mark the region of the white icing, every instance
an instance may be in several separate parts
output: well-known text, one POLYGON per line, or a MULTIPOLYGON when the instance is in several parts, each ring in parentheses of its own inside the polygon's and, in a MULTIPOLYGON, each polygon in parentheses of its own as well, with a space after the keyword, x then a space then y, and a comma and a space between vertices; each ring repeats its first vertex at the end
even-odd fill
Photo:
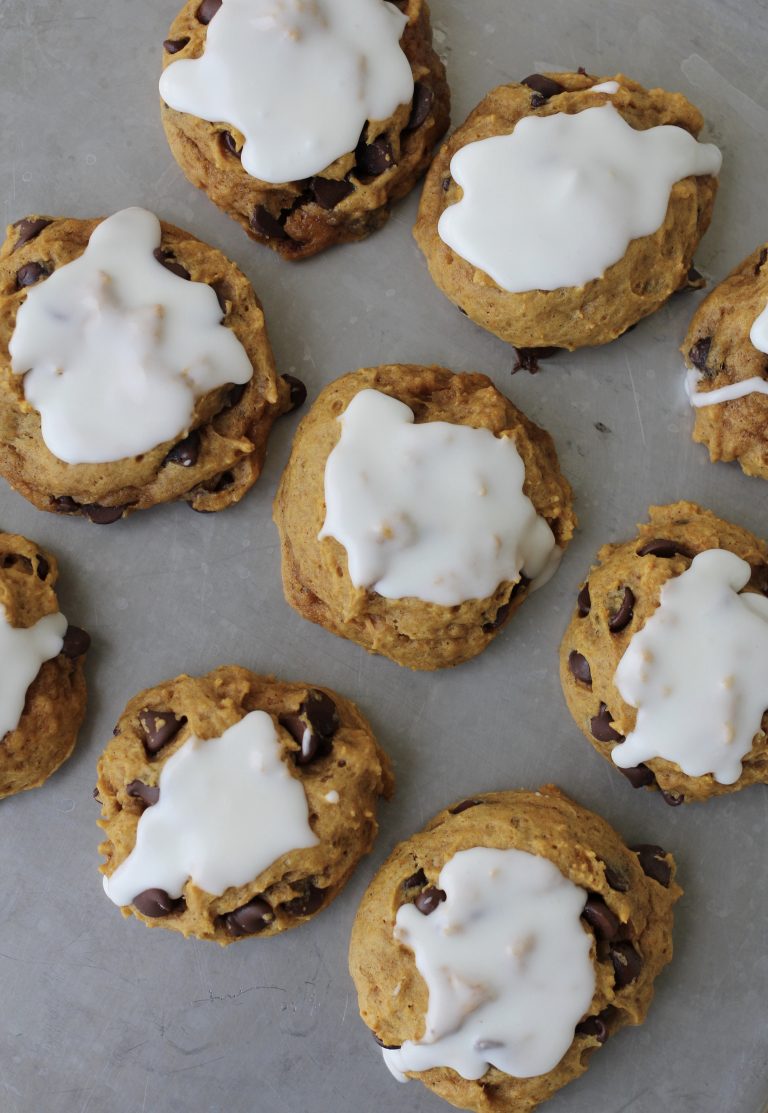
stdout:
POLYGON ((654 233, 664 221, 672 185, 688 175, 718 174, 722 156, 716 146, 699 143, 681 127, 666 125, 635 131, 609 103, 575 113, 523 117, 511 134, 495 136, 469 144, 458 150, 451 160, 451 175, 463 190, 462 200, 443 211, 438 227, 440 238, 466 261, 488 274, 501 287, 510 292, 578 287, 602 276, 607 268, 623 257, 631 240, 654 233))
POLYGON ((635 730, 611 751, 616 765, 625 769, 657 756, 675 763, 690 777, 711 773, 720 784, 732 784, 740 777, 742 758, 749 752, 768 704, 768 598, 755 593, 737 594, 750 580, 750 565, 731 552, 714 548, 696 556, 688 570, 664 584, 658 608, 631 640, 616 670, 614 681, 623 699, 638 710, 635 730))
POLYGON ((763 310, 754 321, 750 330, 750 341, 755 348, 764 354, 768 354, 768 303, 763 310))
POLYGON ((443 867, 437 884, 447 897, 426 917, 412 903, 399 907, 394 937, 414 952, 415 964, 430 991, 424 1036, 418 1041, 406 1041, 399 1050, 384 1050, 385 1062, 396 1076, 405 1082, 404 1073, 448 1066, 467 1079, 479 1079, 491 1065, 514 1077, 528 1078, 553 1070, 571 1044, 576 1026, 590 1008, 595 989, 595 972, 591 957, 591 937, 580 921, 587 893, 565 878, 551 861, 519 850, 478 847, 456 853, 443 867))
POLYGON ((620 88, 620 83, 610 80, 605 82, 593 85, 586 91, 593 92, 603 92, 607 94, 612 95, 618 92, 620 88))
POLYGON ((245 349, 231 330, 221 324, 221 308, 213 288, 175 276, 152 256, 162 239, 159 221, 152 213, 130 207, 98 224, 82 257, 60 267, 43 282, 31 288, 20 308, 9 346, 14 373, 23 374, 25 399, 40 412, 43 438, 52 454, 69 464, 109 462, 144 453, 188 431, 197 397, 227 383, 246 383, 253 371, 245 349))
POLYGON ((135 847, 103 885, 107 894, 117 905, 129 905, 139 893, 152 888, 164 889, 173 899, 179 897, 188 879, 211 895, 221 895, 226 889, 250 882, 286 852, 316 846, 319 841, 309 827, 307 802, 302 784, 291 775, 284 761, 273 721, 266 712, 253 711, 217 738, 202 741, 192 735, 166 762, 159 777, 159 802, 143 812, 138 824, 135 847))
POLYGON ((328 803, 333 804, 338 804, 340 799, 339 794, 337 790, 331 790, 325 794, 324 798, 328 803))
POLYGON ((44 616, 33 627, 19 628, 11 626, 4 607, 0 603, 0 739, 17 727, 23 713, 28 688, 37 676, 43 663, 58 655, 61 650, 67 626, 67 619, 59 613, 44 616))
POLYGON ((268 183, 281 183, 310 177, 355 148, 366 120, 385 120, 413 97, 414 83, 410 65, 399 43, 407 18, 391 4, 378 0, 225 0, 208 27, 204 54, 199 59, 181 59, 166 67, 160 82, 161 97, 172 108, 212 122, 225 122, 243 134, 242 166, 250 175, 268 183))
POLYGON ((691 404, 695 408, 699 408, 730 401, 741 398, 753 393, 759 393, 768 394, 768 381, 759 376, 755 376, 707 391, 701 391, 697 389, 703 377, 697 370, 691 369, 686 372, 685 386, 687 395, 691 404))
POLYGON ((512 441, 486 430, 440 422, 414 423, 414 414, 407 405, 378 391, 366 388, 354 397, 341 417, 342 435, 328 458, 325 471, 326 518, 319 538, 333 537, 346 548, 350 578, 356 587, 370 588, 387 598, 413 597, 445 606, 491 595, 502 581, 517 581, 521 571, 530 579, 551 571, 555 541, 551 530, 524 493, 525 466, 512 441))

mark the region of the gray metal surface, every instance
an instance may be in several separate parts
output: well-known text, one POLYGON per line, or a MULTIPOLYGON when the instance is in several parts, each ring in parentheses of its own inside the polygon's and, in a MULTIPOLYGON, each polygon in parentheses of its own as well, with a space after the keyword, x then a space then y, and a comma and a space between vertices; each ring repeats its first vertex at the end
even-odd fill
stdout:
MULTIPOLYGON (((263 480, 238 508, 210 517, 169 506, 103 528, 38 513, 4 486, 0 490, 0 528, 31 535, 60 555, 62 608, 95 636, 88 668, 90 709, 76 754, 45 787, 0 804, 0 1110, 4 1113, 377 1113, 390 1109, 435 1113, 446 1106, 416 1083, 399 1087, 360 1020, 345 963, 352 914, 372 871, 393 846, 450 800, 476 791, 554 781, 608 818, 629 840, 658 842, 676 851, 686 893, 677 917, 675 962, 660 980, 650 1019, 640 1030, 623 1032, 595 1057, 587 1075, 551 1101, 550 1113, 755 1113, 768 1091, 764 1004, 768 993, 766 846, 768 796, 761 788, 699 806, 670 809, 657 797, 635 792, 594 753, 565 712, 556 675, 557 649, 579 582, 601 541, 628 536, 650 503, 690 497, 766 536, 766 486, 731 467, 713 466, 692 442, 677 348, 699 295, 683 294, 625 338, 603 350, 560 356, 536 376, 510 375, 512 352, 457 313, 433 287, 410 235, 417 197, 400 205, 387 229, 368 241, 293 267, 254 245, 183 179, 164 144, 155 97, 161 43, 178 0, 0 0, 0 215, 4 222, 34 211, 90 216, 141 203, 224 249, 249 275, 263 300, 280 369, 304 377, 312 393, 345 370, 386 361, 425 361, 484 371, 555 438, 564 470, 574 485, 582 528, 554 582, 528 601, 506 633, 480 659, 443 675, 414 675, 303 622, 282 602, 271 501, 297 419, 285 418, 276 431, 263 480), (139 689, 178 672, 200 673, 226 661, 337 687, 360 702, 394 760, 398 783, 395 801, 382 809, 379 843, 340 899, 312 924, 274 940, 242 942, 225 950, 123 920, 101 891, 92 787, 96 760, 125 701, 139 689)), ((543 0, 514 7, 503 0, 433 0, 436 36, 447 61, 458 123, 491 86, 541 68, 585 67, 599 75, 624 70, 645 83, 683 90, 700 106, 726 159, 714 222, 697 260, 716 279, 766 237, 765 183, 768 178, 768 20, 764 0, 543 0)))

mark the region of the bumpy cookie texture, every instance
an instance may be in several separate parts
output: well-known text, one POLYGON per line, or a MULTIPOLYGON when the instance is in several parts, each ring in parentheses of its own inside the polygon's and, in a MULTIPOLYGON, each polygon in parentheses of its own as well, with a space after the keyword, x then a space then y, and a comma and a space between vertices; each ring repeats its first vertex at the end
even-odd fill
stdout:
MULTIPOLYGON (((41 785, 71 754, 85 713, 86 701, 84 661, 91 640, 84 631, 71 625, 66 632, 61 652, 54 658, 45 662, 27 691, 23 713, 18 725, 0 740, 0 798, 41 785)), ((25 538, 0 532, 0 601, 7 620, 13 627, 30 628, 45 616, 59 611, 55 589, 58 573, 57 562, 52 555, 25 538)))
MULTIPOLYGON (((692 503, 680 502, 669 506, 649 508, 649 522, 640 526, 637 538, 625 543, 603 545, 598 554, 598 562, 579 591, 576 608, 561 645, 561 682, 568 707, 581 730, 601 755, 610 761, 611 750, 635 728, 637 710, 623 701, 614 681, 616 669, 633 635, 642 628, 658 606, 665 582, 687 570, 696 554, 715 548, 729 550, 747 562, 754 571, 746 590, 768 594, 768 546, 744 529, 723 520, 692 503)), ((620 770, 634 787, 658 788, 669 805, 695 801, 738 790, 753 783, 768 783, 768 712, 743 763, 743 772, 735 784, 721 784, 710 774, 688 777, 676 763, 657 757, 630 769, 620 770)))
POLYGON ((704 124, 700 113, 683 95, 658 89, 648 90, 626 76, 600 77, 578 73, 532 75, 523 83, 500 86, 490 92, 443 146, 434 161, 426 178, 414 235, 426 258, 433 279, 442 292, 475 322, 518 348, 577 348, 608 343, 658 308, 676 291, 699 283, 699 277, 689 275, 696 246, 709 225, 718 182, 714 176, 687 177, 673 186, 664 223, 654 234, 632 240, 623 258, 607 269, 602 277, 579 287, 511 293, 500 288, 488 275, 472 266, 444 243, 436 230, 441 214, 460 199, 463 193, 450 174, 452 156, 467 144, 493 136, 510 134, 523 117, 571 114, 610 103, 634 129, 643 130, 659 125, 677 125, 696 137, 704 124), (621 85, 617 93, 591 92, 591 86, 614 80, 621 85))
MULTIPOLYGON (((310 179, 273 185, 250 176, 239 162, 244 137, 224 121, 216 125, 162 105, 163 122, 171 150, 188 179, 245 229, 249 236, 292 260, 310 257, 333 244, 362 240, 387 222, 392 204, 408 194, 430 163, 433 147, 448 128, 450 97, 443 64, 433 49, 429 10, 424 0, 398 0, 397 5, 409 18, 400 43, 411 66, 415 85, 412 103, 400 106, 388 120, 366 122, 357 147, 310 179)), ((164 45, 164 65, 203 55, 208 25, 221 3, 188 0, 172 25, 164 45)))
POLYGON ((415 422, 439 421, 488 429, 497 436, 509 435, 525 465, 524 492, 552 529, 557 545, 564 549, 575 530, 571 488, 560 472, 552 438, 531 422, 481 374, 457 374, 442 368, 413 365, 387 365, 353 372, 331 383, 320 395, 298 429, 291 456, 276 497, 274 515, 281 539, 283 584, 287 601, 305 618, 409 668, 427 670, 456 665, 480 653, 498 634, 529 593, 529 582, 524 578, 500 583, 493 595, 448 607, 412 598, 388 599, 371 590, 355 587, 348 573, 346 550, 332 537, 317 540, 325 518, 324 476, 326 461, 338 441, 341 427, 337 419, 357 393, 369 387, 398 399, 414 410, 415 422))
POLYGON ((393 780, 388 760, 378 746, 368 724, 353 703, 329 690, 260 677, 238 666, 224 666, 199 679, 183 675, 140 694, 129 702, 99 763, 96 796, 102 806, 100 825, 107 835, 99 850, 106 856, 101 871, 110 876, 134 848, 140 815, 159 800, 159 778, 164 765, 192 733, 202 739, 217 737, 254 710, 265 711, 273 719, 288 768, 303 787, 307 799, 310 827, 320 841, 316 846, 286 853, 249 883, 214 897, 188 880, 179 901, 155 889, 146 899, 121 910, 148 923, 225 945, 247 935, 273 935, 298 925, 332 902, 363 855, 370 850, 378 829, 375 816, 377 798, 391 795, 393 780))
POLYGON ((608 823, 572 802, 554 786, 547 785, 540 792, 512 791, 473 796, 439 813, 423 831, 398 846, 375 877, 363 899, 354 924, 350 947, 350 970, 358 992, 361 1016, 381 1045, 393 1047, 422 1037, 429 994, 408 948, 396 942, 392 935, 399 906, 415 901, 419 910, 429 914, 428 893, 433 890, 443 865, 458 852, 475 847, 513 848, 550 859, 566 878, 589 893, 582 919, 585 931, 595 935, 591 953, 596 975, 596 988, 590 1011, 576 1027, 572 1045, 558 1065, 550 1073, 529 1078, 513 1078, 492 1066, 480 1080, 468 1080, 446 1067, 411 1075, 455 1106, 483 1113, 512 1110, 527 1113, 585 1071, 592 1055, 621 1027, 643 1023, 652 1000, 654 979, 672 957, 672 906, 682 893, 674 879, 674 859, 661 848, 649 845, 628 849, 608 823))
MULTIPOLYGON (((768 379, 768 355, 758 350, 750 341, 750 331, 755 320, 765 309, 768 302, 768 243, 758 248, 734 269, 729 276, 706 297, 695 313, 682 348, 687 366, 700 374, 696 390, 703 393, 732 386, 750 378, 768 379)), ((768 479, 768 394, 753 392, 744 397, 695 408, 694 440, 707 446, 712 461, 738 461, 745 474, 768 479)))
POLYGON ((263 467, 269 433, 276 418, 295 406, 290 383, 277 375, 260 304, 248 280, 223 254, 176 227, 162 223, 162 242, 156 257, 177 276, 212 285, 220 301, 224 325, 230 327, 246 350, 254 375, 245 386, 225 387, 207 393, 197 400, 188 434, 177 442, 167 442, 144 454, 107 464, 67 464, 50 453, 42 437, 40 416, 24 399, 23 376, 11 372, 9 348, 17 313, 31 287, 45 280, 55 269, 80 257, 99 221, 30 216, 9 226, 0 258, 0 473, 16 490, 41 510, 86 517, 99 524, 109 524, 132 512, 174 500, 185 500, 197 511, 216 512, 240 500, 255 483, 263 467))

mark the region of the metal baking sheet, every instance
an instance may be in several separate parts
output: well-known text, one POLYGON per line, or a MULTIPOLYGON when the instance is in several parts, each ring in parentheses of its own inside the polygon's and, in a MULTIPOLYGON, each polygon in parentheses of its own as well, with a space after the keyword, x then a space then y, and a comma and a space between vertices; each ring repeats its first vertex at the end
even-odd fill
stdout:
MULTIPOLYGON (((88 667, 90 707, 75 756, 43 788, 0 804, 0 1111, 8 1113, 377 1113, 391 1108, 429 1113, 448 1108, 416 1082, 402 1087, 392 1080, 359 1017, 345 958, 350 925, 360 896, 377 863, 448 801, 473 792, 554 781, 609 819, 629 841, 659 842, 677 853, 685 894, 677 915, 675 963, 663 974, 648 1022, 613 1039, 582 1078, 550 1101, 550 1113, 759 1113, 768 1094, 765 846, 768 802, 764 788, 679 810, 631 789, 590 749, 565 710, 556 674, 558 644, 580 579, 603 540, 628 537, 650 503, 690 497, 766 536, 766 486, 731 467, 709 464, 704 448, 692 445, 678 347, 699 294, 680 295, 629 335, 603 350, 558 356, 536 376, 511 375, 512 351, 460 315, 434 288, 410 234, 418 198, 401 203, 387 228, 362 245, 337 249, 304 264, 289 265, 256 246, 183 179, 163 141, 156 90, 162 40, 180 0, 0 0, 0 205, 5 223, 30 211, 87 217, 139 203, 217 245, 244 268, 263 300, 279 368, 305 378, 312 393, 347 369, 389 361, 439 362, 458 370, 481 369, 555 437, 563 468, 574 485, 581 528, 555 579, 527 602, 503 636, 480 659, 441 675, 413 674, 301 621, 282 600, 271 501, 298 418, 285 418, 274 432, 267 471, 246 501, 223 514, 201 517, 182 505, 160 508, 106 528, 39 513, 4 486, 0 490, 0 528, 28 534, 60 555, 62 608, 95 636, 88 667), (382 811, 378 845, 337 902, 314 922, 282 937, 221 948, 123 920, 101 891, 92 787, 96 760, 125 701, 142 688, 181 671, 198 674, 227 661, 336 687, 360 703, 395 762, 398 794, 382 811)), ((436 39, 447 63, 458 123, 490 87, 541 68, 577 68, 608 75, 624 70, 645 84, 683 90, 702 110, 726 158, 714 221, 696 262, 717 279, 766 237, 765 182, 768 178, 767 10, 762 0, 572 0, 513 5, 503 0, 432 0, 436 39)))

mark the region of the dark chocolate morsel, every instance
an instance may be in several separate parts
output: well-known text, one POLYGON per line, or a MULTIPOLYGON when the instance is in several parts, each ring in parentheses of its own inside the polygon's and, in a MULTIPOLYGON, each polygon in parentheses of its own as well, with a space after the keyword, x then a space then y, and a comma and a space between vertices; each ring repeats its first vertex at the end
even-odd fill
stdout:
POLYGON ((647 542, 638 549, 636 555, 641 556, 651 555, 662 558, 671 558, 679 554, 691 560, 694 555, 689 548, 677 541, 665 538, 654 538, 647 542))
POLYGON ((183 897, 177 899, 171 898, 165 890, 157 888, 153 888, 144 891, 135 896, 132 903, 144 916, 158 918, 182 912, 186 909, 186 903, 183 897))
POLYGON ((592 735, 599 741, 604 742, 623 742, 625 737, 615 730, 611 725, 612 716, 605 703, 601 702, 599 709, 598 714, 592 717, 590 725, 592 735))
POLYGON ((84 514, 92 523, 103 525, 111 524, 122 518, 127 505, 115 506, 100 506, 96 504, 83 504, 81 508, 84 514))
POLYGON ((135 779, 126 786, 126 791, 129 796, 139 800, 147 807, 153 806, 158 802, 160 793, 159 786, 150 786, 138 779, 135 779))
POLYGON ((283 715, 279 717, 279 722, 291 735, 301 748, 293 755, 297 765, 305 765, 330 753, 332 740, 339 726, 339 720, 336 706, 332 699, 321 691, 314 689, 309 692, 306 698, 301 704, 297 713, 283 715))
POLYGON ((451 177, 446 177, 442 179, 441 187, 442 186, 442 191, 446 192, 449 190, 451 183, 451 177))
POLYGON ((534 374, 540 371, 539 360, 547 359, 554 355, 560 350, 556 347, 522 348, 514 347, 516 361, 512 369, 513 374, 522 369, 534 374))
POLYGON ((480 802, 472 799, 468 799, 461 802, 449 809, 449 813, 453 815, 458 815, 471 808, 478 805, 480 802))
POLYGON ((616 870, 604 863, 604 872, 606 881, 610 888, 618 892, 627 892, 629 889, 629 883, 625 876, 616 870))
POLYGON ((203 0, 196 12, 196 17, 199 22, 205 25, 209 24, 222 5, 222 0, 203 0))
POLYGON ((190 280, 190 274, 176 259, 172 252, 158 247, 153 252, 154 258, 166 269, 181 279, 190 280))
POLYGON ((41 233, 43 229, 49 226, 52 222, 47 219, 38 219, 32 220, 25 218, 16 222, 13 226, 19 233, 16 243, 13 249, 14 252, 37 237, 41 233))
POLYGON ((27 557, 16 554, 10 553, 3 556, 0 562, 0 568, 7 569, 12 568, 16 568, 26 574, 31 576, 33 569, 32 561, 27 557))
POLYGON ((190 434, 171 448, 165 457, 164 464, 175 464, 184 467, 190 467, 196 464, 199 456, 201 441, 199 430, 193 430, 190 434))
POLYGON ((404 130, 408 133, 421 127, 428 117, 434 101, 434 92, 430 87, 421 82, 415 82, 411 113, 407 124, 404 130))
POLYGON ((427 884, 427 879, 423 869, 420 868, 412 875, 403 881, 402 885, 403 889, 423 888, 427 884))
POLYGON ((257 896, 244 905, 227 913, 222 914, 218 919, 230 936, 236 937, 257 934, 269 926, 274 920, 274 913, 268 902, 261 897, 257 896))
POLYGON ((633 609, 635 602, 635 596, 629 587, 625 586, 624 591, 623 598, 619 608, 609 619, 608 624, 609 631, 614 634, 618 633, 624 630, 631 621, 633 617, 633 609))
POLYGON ((178 39, 168 39, 163 42, 163 46, 166 53, 173 55, 184 49, 190 40, 189 37, 183 37, 178 39))
POLYGON ((290 238, 284 228, 277 218, 272 215, 264 206, 259 205, 254 210, 250 219, 250 226, 255 232, 268 239, 286 240, 290 238))
POLYGON ((24 264, 18 271, 16 277, 17 288, 21 289, 35 284, 43 278, 48 276, 48 272, 44 266, 38 262, 35 261, 24 264))
POLYGON ((380 1047, 385 1050, 396 1050, 400 1049, 401 1045, 389 1045, 384 1043, 376 1034, 372 1032, 372 1034, 375 1040, 380 1047))
POLYGON ((52 501, 52 505, 55 511, 59 513, 74 513, 79 510, 80 506, 71 496, 65 496, 55 497, 52 501))
POLYGON ((571 673, 575 679, 587 685, 591 688, 592 684, 591 670, 587 659, 581 654, 574 650, 570 652, 568 659, 568 666, 571 673))
POLYGON ((618 918, 598 894, 590 894, 581 915, 593 930, 598 938, 610 941, 616 938, 620 925, 618 918))
POLYGON ((227 302, 232 300, 231 296, 231 292, 225 279, 218 279, 210 283, 211 287, 216 295, 222 314, 222 319, 227 316, 228 308, 227 302))
POLYGON ((283 380, 287 383, 290 389, 290 395, 291 411, 295 410, 301 407, 307 399, 307 389, 305 385, 301 380, 294 376, 286 373, 282 375, 283 380))
POLYGON ((499 607, 493 619, 482 624, 482 631, 487 634, 495 631, 501 627, 508 616, 510 611, 511 603, 510 600, 499 607))
POLYGON ((629 942, 623 941, 612 944, 610 956, 614 969, 616 987, 621 989, 633 982, 638 976, 642 967, 642 960, 639 954, 629 942))
POLYGON ((311 189, 314 195, 314 199, 323 209, 330 210, 334 208, 353 192, 354 186, 349 182, 343 179, 341 180, 329 179, 321 177, 313 177, 311 181, 311 189))
POLYGON ((280 908, 287 916, 310 916, 320 908, 325 899, 326 891, 317 887, 312 882, 304 882, 304 890, 296 897, 282 904, 280 908))
POLYGON ((446 899, 445 892, 433 886, 429 886, 420 892, 413 902, 418 911, 426 916, 432 913, 442 901, 446 899))
POLYGON ((704 372, 707 368, 707 360, 709 355, 712 342, 712 337, 703 337, 694 343, 688 353, 690 361, 697 370, 704 372))
POLYGON ((241 151, 238 150, 236 142, 231 132, 226 130, 220 133, 220 141, 225 151, 230 154, 239 159, 242 157, 241 151))
POLYGON ((77 627, 71 625, 68 626, 64 636, 61 652, 69 659, 76 659, 84 655, 88 650, 91 643, 91 639, 88 633, 77 627))
POLYGON ((645 874, 663 886, 668 888, 671 878, 671 868, 666 859, 666 852, 659 846, 652 844, 640 844, 630 848, 637 855, 639 863, 645 874))
POLYGON ((387 170, 393 165, 394 159, 391 145, 384 137, 379 137, 370 144, 360 141, 356 149, 356 168, 358 173, 367 176, 378 176, 387 170))
POLYGON ((540 95, 545 100, 566 91, 564 86, 553 79, 538 73, 534 73, 523 79, 520 83, 527 86, 540 95))
POLYGON ((618 771, 627 778, 633 788, 639 788, 652 785, 655 781, 655 775, 645 764, 640 764, 636 766, 624 768, 617 766, 618 771))
POLYGON ((662 789, 660 789, 660 793, 666 804, 672 807, 676 807, 684 803, 685 798, 684 794, 662 789))
POLYGON ((604 1020, 599 1015, 588 1017, 577 1025, 575 1031, 577 1035, 594 1037, 600 1045, 604 1044, 608 1038, 608 1030, 604 1020))
POLYGON ((49 562, 41 554, 37 554, 37 569, 36 569, 38 578, 43 581, 47 578, 50 569, 49 562))
POLYGON ((704 277, 693 264, 687 272, 686 281, 686 287, 689 289, 700 289, 706 286, 706 281, 704 277))
POLYGON ((174 738, 187 721, 185 716, 177 717, 173 712, 145 709, 139 713, 139 721, 144 732, 144 745, 149 755, 154 756, 174 738))
POLYGON ((590 614, 591 606, 591 601, 589 584, 587 581, 581 589, 577 597, 577 603, 578 613, 580 617, 585 617, 590 614))

